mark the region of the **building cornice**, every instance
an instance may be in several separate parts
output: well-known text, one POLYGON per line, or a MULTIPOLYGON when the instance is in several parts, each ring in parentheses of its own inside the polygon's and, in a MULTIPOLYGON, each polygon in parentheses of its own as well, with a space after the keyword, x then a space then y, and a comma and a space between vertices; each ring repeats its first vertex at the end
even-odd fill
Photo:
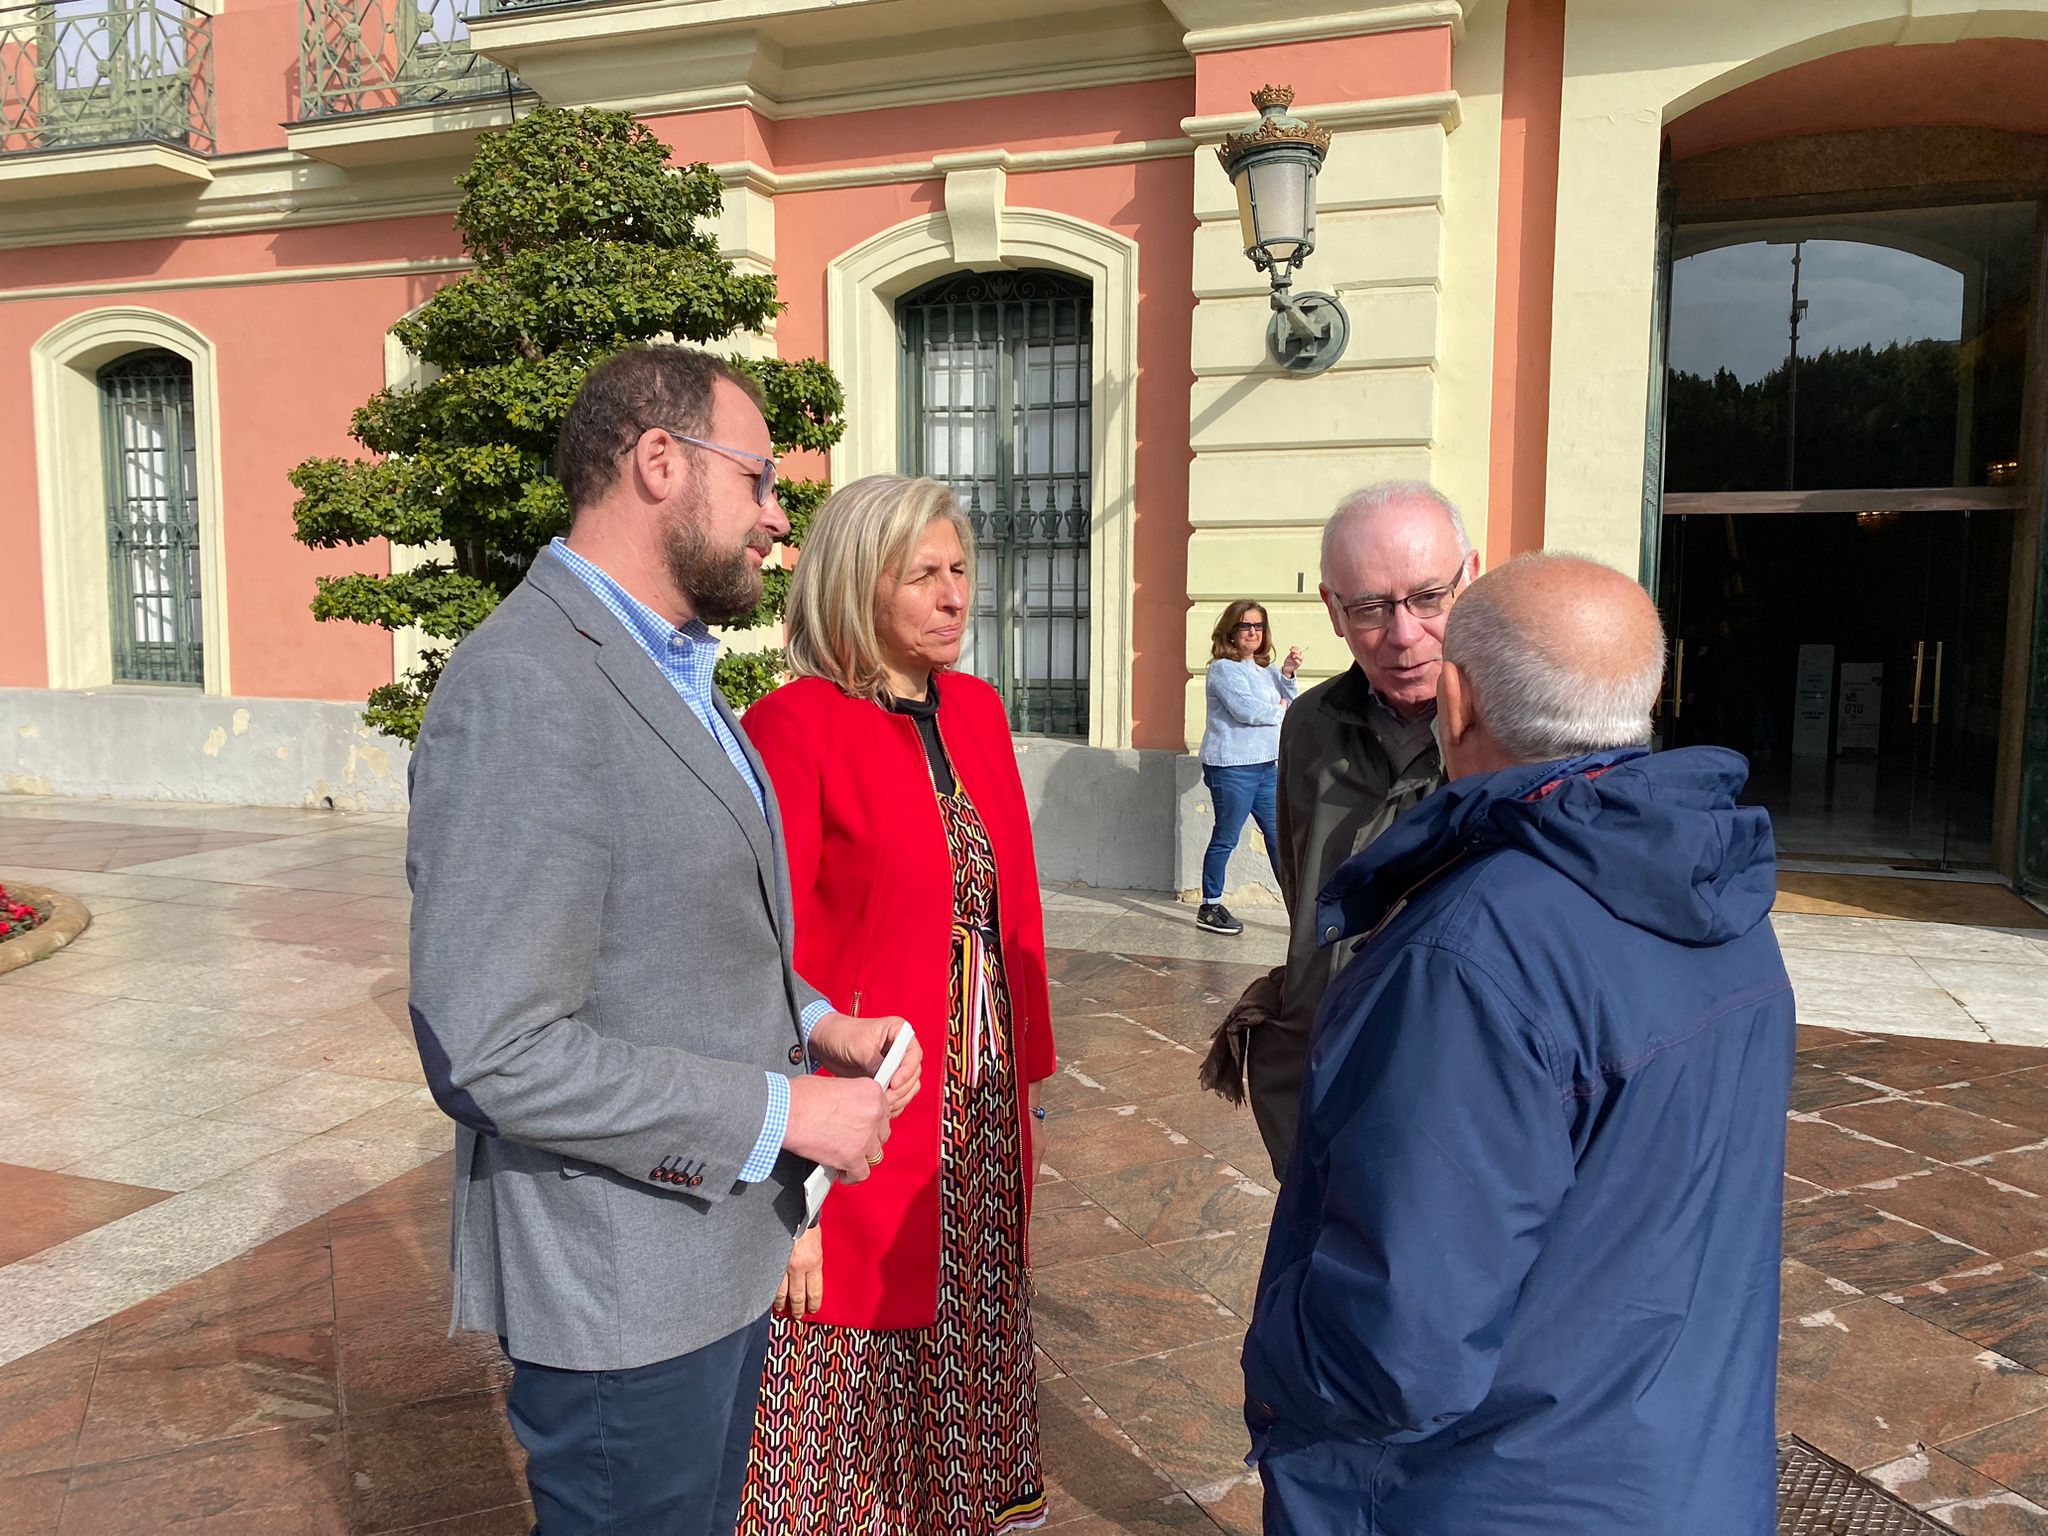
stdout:
MULTIPOLYGON (((983 75, 783 97, 752 87, 727 88, 728 102, 741 100, 766 119, 779 121, 1108 86, 1190 77, 1195 72, 1192 58, 1176 53, 996 71, 983 75)), ((653 114, 690 108, 673 106, 664 95, 636 98, 628 109, 653 114)), ((609 101, 593 105, 622 106, 609 101)), ((715 93, 684 93, 709 97, 715 93)))
MULTIPOLYGON (((18 212, 0 225, 0 250, 80 243, 195 236, 451 214, 459 202, 452 162, 442 174, 389 182, 394 167, 359 167, 351 171, 314 164, 287 151, 218 161, 214 180, 202 196, 138 214, 131 198, 117 204, 18 212)), ((1191 138, 1167 138, 1023 151, 999 150, 872 165, 780 173, 752 161, 725 162, 712 166, 727 186, 768 195, 916 182, 937 178, 969 161, 1019 173, 1185 158, 1197 147, 1191 138)), ((188 280, 150 279, 147 288, 188 286, 188 280)), ((224 281, 286 280, 262 274, 224 281)), ((24 289, 0 297, 20 297, 24 289)))
POLYGON ((163 195, 130 195, 115 199, 79 199, 15 205, 0 222, 0 250, 145 239, 167 239, 449 214, 461 199, 453 180, 463 167, 463 160, 345 168, 323 164, 285 149, 213 159, 211 180, 193 191, 163 195))
MULTIPOLYGON (((1307 104, 1299 109, 1320 127, 1337 130, 1433 123, 1451 131, 1461 122, 1461 98, 1455 90, 1372 100, 1307 104)), ((1258 113, 1245 112, 1182 119, 1182 130, 1196 145, 1214 145, 1230 134, 1247 131, 1259 121, 1258 113)))
POLYGON ((744 106, 768 122, 790 120, 1137 83, 1191 77, 1195 62, 1183 53, 1135 59, 1006 70, 989 76, 960 77, 938 82, 883 86, 784 99, 745 81, 690 88, 604 95, 553 104, 596 107, 656 117, 744 106))
POLYGON ((1197 28, 1185 33, 1185 48, 1192 55, 1307 41, 1319 41, 1436 26, 1450 26, 1454 41, 1463 41, 1467 7, 1463 0, 1414 0, 1408 3, 1319 15, 1197 28))
POLYGON ((264 271, 50 285, 32 288, 0 289, 0 304, 67 298, 120 296, 154 292, 212 289, 401 276, 435 275, 467 271, 473 264, 466 258, 448 257, 270 269, 264 271))
POLYGON ((926 5, 935 25, 883 30, 880 10, 875 32, 858 47, 841 47, 819 38, 820 14, 799 6, 677 5, 674 0, 612 0, 608 3, 512 10, 471 19, 470 38, 478 54, 500 64, 557 105, 602 107, 656 115, 743 105, 767 120, 798 119, 1188 77, 1195 70, 1180 29, 1165 12, 1143 0, 1048 8, 1034 0, 982 0, 972 23, 958 19, 965 10, 926 5))
POLYGON ((1197 146, 1188 138, 1155 139, 1032 151, 997 150, 942 154, 927 159, 779 174, 750 161, 720 163, 711 167, 730 187, 744 185, 773 196, 854 187, 897 184, 942 178, 952 170, 994 168, 1011 174, 1182 158, 1192 154, 1197 146))

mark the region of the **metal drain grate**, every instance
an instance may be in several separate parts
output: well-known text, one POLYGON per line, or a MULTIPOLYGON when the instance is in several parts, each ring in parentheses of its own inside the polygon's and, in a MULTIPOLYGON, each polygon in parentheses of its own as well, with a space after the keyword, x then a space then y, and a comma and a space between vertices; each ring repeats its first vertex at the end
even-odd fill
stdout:
POLYGON ((1953 1536, 1952 1529, 1923 1515, 1845 1465, 1827 1457, 1797 1437, 1785 1436, 1778 1443, 1778 1536, 1940 1536, 1953 1536))

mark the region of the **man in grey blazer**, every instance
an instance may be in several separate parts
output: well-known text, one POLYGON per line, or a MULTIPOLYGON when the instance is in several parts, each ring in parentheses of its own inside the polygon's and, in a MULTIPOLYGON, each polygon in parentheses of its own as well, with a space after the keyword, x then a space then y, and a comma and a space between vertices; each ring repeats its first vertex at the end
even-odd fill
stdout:
POLYGON ((751 384, 711 356, 675 347, 634 347, 592 370, 560 433, 557 468, 575 509, 571 532, 538 556, 523 582, 455 652, 438 684, 413 757, 408 873, 412 885, 411 1016, 429 1087, 457 1125, 451 1236, 455 1326, 495 1331, 515 1366, 508 1415, 525 1450, 540 1536, 590 1532, 725 1536, 733 1529, 746 1466, 771 1303, 804 1216, 803 1180, 818 1163, 856 1180, 881 1158, 890 1120, 916 1088, 917 1048, 885 1090, 871 1080, 901 1020, 842 1017, 793 971, 790 902, 779 817, 766 775, 710 681, 717 643, 703 626, 749 611, 761 594, 760 565, 789 524, 775 500, 770 438, 751 384))

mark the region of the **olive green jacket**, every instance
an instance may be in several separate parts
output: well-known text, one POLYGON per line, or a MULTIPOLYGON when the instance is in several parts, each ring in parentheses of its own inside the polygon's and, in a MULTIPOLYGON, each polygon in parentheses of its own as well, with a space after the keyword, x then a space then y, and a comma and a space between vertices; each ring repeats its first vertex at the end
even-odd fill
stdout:
POLYGON ((1276 1174, 1282 1173, 1293 1145, 1310 1034, 1324 991, 1350 954, 1351 945, 1321 947, 1316 926, 1316 896, 1340 866, 1444 781, 1430 718, 1404 721, 1376 697, 1357 665, 1303 693, 1288 711, 1280 736, 1278 771, 1279 880, 1290 918, 1287 962, 1252 985, 1219 1032, 1218 1050, 1234 1055, 1276 1174), (1235 1033, 1235 1049, 1222 1036, 1235 1033))

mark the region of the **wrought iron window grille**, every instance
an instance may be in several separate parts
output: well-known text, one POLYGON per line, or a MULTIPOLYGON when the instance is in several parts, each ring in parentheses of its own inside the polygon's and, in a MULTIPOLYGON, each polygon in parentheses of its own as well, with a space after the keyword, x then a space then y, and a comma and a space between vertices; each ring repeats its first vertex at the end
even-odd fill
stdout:
POLYGON ((950 485, 974 527, 977 543, 976 586, 961 666, 999 687, 1014 731, 1085 739, 1088 733, 1091 538, 1093 525, 1092 296, 1088 283, 1058 273, 1026 270, 952 275, 906 296, 897 306, 902 350, 903 464, 950 485))
POLYGON ((159 350, 132 354, 100 369, 102 455, 106 504, 114 681, 198 687, 204 685, 195 407, 191 365, 184 358, 159 350))

